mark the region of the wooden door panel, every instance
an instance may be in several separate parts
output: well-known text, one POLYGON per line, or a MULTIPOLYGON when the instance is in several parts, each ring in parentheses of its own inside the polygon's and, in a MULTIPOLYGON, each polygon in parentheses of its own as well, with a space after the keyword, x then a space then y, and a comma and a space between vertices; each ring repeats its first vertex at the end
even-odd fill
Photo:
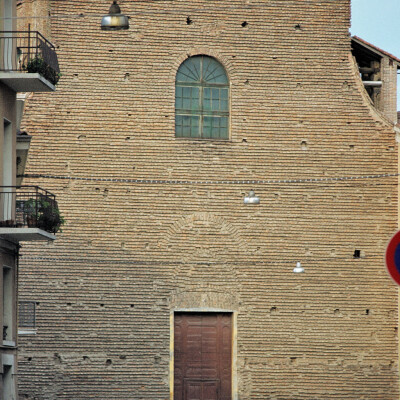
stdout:
POLYGON ((219 382, 214 381, 216 382, 203 382, 202 390, 202 400, 218 400, 218 391, 219 393, 218 387, 219 382))
POLYGON ((232 324, 232 315, 228 313, 175 313, 174 354, 174 400, 231 400, 232 324))

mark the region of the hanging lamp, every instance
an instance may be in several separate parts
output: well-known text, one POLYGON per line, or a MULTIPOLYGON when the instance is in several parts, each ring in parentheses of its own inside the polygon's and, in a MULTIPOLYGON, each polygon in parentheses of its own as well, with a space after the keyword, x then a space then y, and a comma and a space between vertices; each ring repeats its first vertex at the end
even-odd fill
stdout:
POLYGON ((304 273, 305 271, 303 267, 302 267, 300 262, 297 262, 296 266, 293 270, 294 273, 304 273))
POLYGON ((249 195, 244 198, 244 204, 259 204, 260 202, 260 200, 258 196, 256 196, 254 191, 252 189, 249 193, 249 195))
POLYGON ((101 23, 101 30, 124 30, 129 29, 129 18, 122 14, 119 6, 116 0, 114 0, 109 10, 109 14, 103 17, 101 23))

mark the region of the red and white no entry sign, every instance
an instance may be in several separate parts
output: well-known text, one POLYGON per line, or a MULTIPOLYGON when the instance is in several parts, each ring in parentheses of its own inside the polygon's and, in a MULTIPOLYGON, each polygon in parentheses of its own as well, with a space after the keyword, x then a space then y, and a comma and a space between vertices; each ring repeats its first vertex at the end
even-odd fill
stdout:
POLYGON ((386 265, 388 272, 394 281, 400 286, 400 231, 398 231, 392 238, 387 246, 386 253, 385 257, 386 265))

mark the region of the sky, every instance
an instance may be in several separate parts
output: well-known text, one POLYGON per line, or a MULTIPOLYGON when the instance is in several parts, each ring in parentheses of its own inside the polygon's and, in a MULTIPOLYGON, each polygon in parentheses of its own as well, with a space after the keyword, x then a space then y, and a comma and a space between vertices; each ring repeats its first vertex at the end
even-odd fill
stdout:
MULTIPOLYGON (((352 4, 352 23, 350 31, 352 35, 356 35, 384 50, 400 58, 400 0, 351 0, 352 4)), ((397 99, 398 109, 400 112, 400 75, 398 75, 398 82, 397 99)))

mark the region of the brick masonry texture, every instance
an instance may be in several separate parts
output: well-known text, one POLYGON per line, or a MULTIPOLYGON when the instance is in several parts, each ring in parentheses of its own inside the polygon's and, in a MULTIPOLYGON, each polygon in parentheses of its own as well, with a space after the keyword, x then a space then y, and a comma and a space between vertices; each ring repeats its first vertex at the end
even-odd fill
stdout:
MULTIPOLYGON (((20 399, 62 400, 113 399, 169 399, 170 311, 176 308, 217 308, 237 311, 237 374, 238 398, 244 400, 398 399, 397 289, 385 272, 383 257, 387 242, 397 229, 397 177, 324 183, 218 184, 146 184, 30 178, 23 183, 39 185, 55 193, 67 222, 54 244, 24 244, 20 266, 20 300, 37 301, 37 335, 20 337, 19 384, 20 399), (260 206, 244 206, 243 197, 252 188, 261 199, 260 206), (305 275, 292 273, 297 260, 307 269, 305 275), (361 249, 361 259, 353 259, 354 249, 361 249)), ((107 11, 110 1, 50 1, 52 15, 50 39, 56 43, 63 76, 54 94, 35 94, 27 105, 23 125, 33 137, 26 173, 78 177, 204 181, 217 180, 273 180, 397 173, 397 145, 393 128, 372 107, 355 72, 349 38, 350 2, 346 0, 192 1, 123 1, 121 10, 132 17, 129 31, 110 33, 99 30, 99 16, 107 11), (189 55, 204 54, 217 58, 226 68, 231 84, 230 141, 176 140, 174 133, 174 85, 177 68, 189 55), (79 19, 65 17, 83 12, 88 16, 79 19)))

